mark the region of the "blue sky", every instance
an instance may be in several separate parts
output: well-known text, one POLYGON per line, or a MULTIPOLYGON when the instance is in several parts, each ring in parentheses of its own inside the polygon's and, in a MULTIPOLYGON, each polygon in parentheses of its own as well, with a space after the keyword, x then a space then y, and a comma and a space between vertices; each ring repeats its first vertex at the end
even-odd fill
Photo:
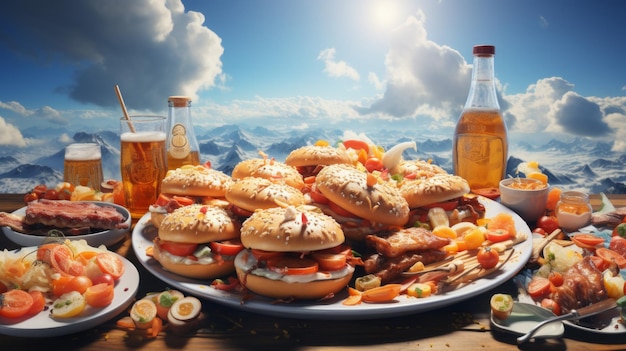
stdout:
POLYGON ((471 51, 473 44, 496 45, 496 72, 502 104, 512 139, 545 141, 546 135, 614 140, 614 151, 626 152, 626 111, 626 3, 617 0, 599 1, 534 0, 526 1, 486 0, 459 1, 325 0, 163 0, 53 1, 21 0, 4 3, 0 18, 0 146, 15 145, 26 147, 38 141, 24 131, 31 127, 67 126, 68 133, 58 137, 68 139, 72 130, 116 129, 121 112, 112 86, 119 84, 131 114, 166 113, 168 95, 192 95, 194 123, 208 127, 227 123, 281 125, 302 129, 319 125, 354 126, 388 124, 413 128, 427 134, 447 136, 451 131, 467 95, 472 60, 471 51))

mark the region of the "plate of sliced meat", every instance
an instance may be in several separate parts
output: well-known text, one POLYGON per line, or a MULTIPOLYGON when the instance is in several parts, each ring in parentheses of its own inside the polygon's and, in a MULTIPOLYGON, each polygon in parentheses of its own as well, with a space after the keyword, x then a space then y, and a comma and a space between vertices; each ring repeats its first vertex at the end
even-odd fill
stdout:
POLYGON ((0 213, 0 225, 6 237, 13 242, 22 246, 37 246, 43 243, 50 236, 58 237, 62 236, 71 240, 85 239, 89 245, 94 246, 104 245, 108 246, 117 243, 129 232, 132 220, 129 211, 124 207, 108 202, 102 202, 55 200, 41 199, 29 202, 26 206, 11 213, 0 213))
POLYGON ((139 262, 151 273, 172 287, 211 301, 238 309, 269 315, 294 318, 360 320, 392 317, 417 313, 439 308, 463 301, 495 287, 512 278, 525 266, 532 252, 532 236, 529 228, 525 222, 513 212, 496 202, 480 196, 480 202, 484 204, 486 211, 485 217, 490 218, 499 213, 509 213, 514 220, 516 229, 521 240, 510 245, 500 265, 482 276, 466 280, 464 284, 421 298, 401 294, 391 301, 383 303, 362 303, 354 305, 343 304, 350 294, 347 288, 328 298, 312 301, 278 301, 238 289, 228 289, 227 277, 223 278, 224 283, 214 286, 210 280, 201 280, 186 278, 165 270, 150 254, 154 240, 159 232, 151 223, 149 213, 142 217, 135 226, 132 235, 132 245, 139 262))

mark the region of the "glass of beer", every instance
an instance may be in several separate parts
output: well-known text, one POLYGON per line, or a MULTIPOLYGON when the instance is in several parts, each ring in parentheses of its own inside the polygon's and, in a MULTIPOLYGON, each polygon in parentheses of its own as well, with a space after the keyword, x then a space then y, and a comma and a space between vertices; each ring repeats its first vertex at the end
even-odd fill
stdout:
POLYGON ((99 191, 103 180, 103 176, 100 145, 96 143, 77 143, 68 145, 65 149, 64 166, 64 181, 70 183, 75 186, 86 186, 99 191))
POLYGON ((120 163, 125 202, 125 206, 131 213, 133 219, 139 219, 148 212, 149 206, 155 203, 160 192, 160 184, 167 171, 165 142, 166 138, 166 118, 162 116, 132 116, 129 120, 122 118, 120 123, 121 127, 121 159, 120 163))

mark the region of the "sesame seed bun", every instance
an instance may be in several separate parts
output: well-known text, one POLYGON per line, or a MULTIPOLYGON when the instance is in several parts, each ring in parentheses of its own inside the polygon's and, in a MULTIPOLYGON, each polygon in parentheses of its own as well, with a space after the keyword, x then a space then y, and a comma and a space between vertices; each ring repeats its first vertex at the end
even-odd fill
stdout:
POLYGON ((402 174, 403 176, 410 175, 415 175, 416 179, 427 178, 433 176, 437 174, 448 174, 445 170, 439 166, 426 161, 420 160, 403 160, 390 172, 393 174, 402 174))
POLYGON ((468 182, 463 178, 455 175, 447 174, 436 174, 431 177, 420 179, 403 181, 400 187, 400 192, 407 202, 410 208, 415 208, 446 201, 454 199, 469 193, 470 189, 468 182))
POLYGON ((231 175, 233 179, 237 180, 247 177, 255 177, 268 179, 277 182, 283 182, 297 189, 302 189, 304 186, 304 181, 301 174, 297 170, 295 167, 286 164, 272 159, 265 159, 256 158, 254 159, 250 159, 239 162, 234 168, 231 175))
POLYGON ((320 171, 316 178, 317 189, 327 198, 335 204, 355 215, 373 222, 398 226, 403 226, 409 221, 409 207, 405 199, 396 188, 386 183, 377 182, 371 186, 368 185, 368 175, 366 171, 362 171, 347 165, 329 165, 320 171))
POLYGON ((280 206, 284 207, 288 205, 303 205, 306 201, 301 191, 293 187, 283 183, 276 183, 264 178, 246 177, 233 182, 225 194, 225 198, 231 203, 245 210, 253 212, 258 209, 263 209, 280 206))
POLYGON ((178 208, 164 218, 159 227, 158 236, 163 240, 184 243, 190 243, 199 244, 214 241, 234 239, 239 237, 240 224, 223 208, 198 204, 194 204, 178 208))
POLYGON ((242 225, 241 232, 241 241, 244 247, 269 251, 286 252, 315 251, 334 247, 341 244, 346 240, 340 226, 333 218, 310 206, 302 206, 298 207, 290 206, 286 208, 278 207, 255 211, 242 225))
POLYGON ((285 162, 288 165, 298 167, 338 164, 351 164, 352 161, 347 152, 343 149, 327 146, 308 145, 289 152, 291 153, 286 157, 285 162))
POLYGON ((226 190, 232 181, 231 177, 217 170, 200 165, 190 166, 192 165, 186 165, 176 169, 168 171, 161 183, 161 193, 189 196, 199 196, 224 197, 226 190))

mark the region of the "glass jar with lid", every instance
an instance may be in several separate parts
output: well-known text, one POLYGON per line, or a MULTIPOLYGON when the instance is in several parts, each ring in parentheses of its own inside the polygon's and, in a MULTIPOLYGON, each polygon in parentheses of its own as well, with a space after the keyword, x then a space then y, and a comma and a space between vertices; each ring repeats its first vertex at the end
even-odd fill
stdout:
POLYGON ((555 213, 560 226, 566 231, 571 232, 576 230, 589 224, 591 219, 592 207, 590 203, 588 194, 578 191, 566 191, 561 194, 561 196, 555 207, 555 213))

